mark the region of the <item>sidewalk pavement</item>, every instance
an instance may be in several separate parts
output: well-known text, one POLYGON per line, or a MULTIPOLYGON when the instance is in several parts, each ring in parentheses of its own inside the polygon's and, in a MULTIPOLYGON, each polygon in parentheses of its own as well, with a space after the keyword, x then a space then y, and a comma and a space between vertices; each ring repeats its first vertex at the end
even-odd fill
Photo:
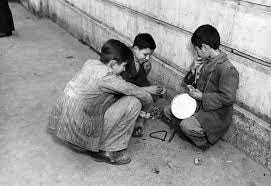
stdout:
POLYGON ((46 131, 47 119, 51 108, 68 80, 70 80, 88 58, 98 58, 97 54, 74 38, 56 24, 47 19, 38 19, 24 9, 20 4, 10 3, 13 14, 16 30, 13 36, 5 38, 0 38, 0 144, 0 186, 23 185, 32 186, 41 185, 125 185, 225 185, 271 186, 271 175, 268 171, 226 142, 220 141, 206 152, 202 152, 177 136, 170 143, 149 137, 150 132, 161 130, 171 131, 166 125, 159 120, 148 120, 144 138, 131 138, 128 152, 132 157, 132 163, 122 166, 113 166, 108 164, 95 162, 87 155, 74 152, 62 143, 53 139, 46 131), (195 158, 202 160, 200 165, 194 164, 195 158))

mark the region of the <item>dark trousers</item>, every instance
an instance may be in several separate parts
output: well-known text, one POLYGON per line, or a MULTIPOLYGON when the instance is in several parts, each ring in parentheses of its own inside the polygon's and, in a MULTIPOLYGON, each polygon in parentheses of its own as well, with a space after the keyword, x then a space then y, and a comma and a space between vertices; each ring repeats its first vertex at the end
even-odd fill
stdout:
POLYGON ((0 0, 1 1, 0 4, 0 33, 2 33, 6 34, 11 33, 14 29, 15 31, 13 20, 11 11, 9 7, 8 2, 7 0, 0 0))

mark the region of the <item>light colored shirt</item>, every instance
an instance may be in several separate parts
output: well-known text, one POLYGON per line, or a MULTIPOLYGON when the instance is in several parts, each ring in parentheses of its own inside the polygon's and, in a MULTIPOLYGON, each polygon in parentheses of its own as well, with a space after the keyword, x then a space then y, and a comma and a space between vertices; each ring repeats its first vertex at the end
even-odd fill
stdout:
POLYGON ((81 69, 75 76, 72 80, 68 82, 64 91, 68 95, 72 97, 79 98, 94 99, 105 93, 116 94, 122 94, 137 97, 141 101, 143 105, 148 104, 152 102, 152 98, 150 94, 142 88, 141 88, 122 79, 122 77, 113 73, 112 69, 98 60, 88 60, 81 69))

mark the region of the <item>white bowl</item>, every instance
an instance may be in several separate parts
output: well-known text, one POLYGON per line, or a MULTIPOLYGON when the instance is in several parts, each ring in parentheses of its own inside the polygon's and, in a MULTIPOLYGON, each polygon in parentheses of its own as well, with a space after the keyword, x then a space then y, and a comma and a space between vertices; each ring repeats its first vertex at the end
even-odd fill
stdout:
POLYGON ((194 114, 196 110, 197 104, 196 100, 190 96, 188 96, 190 95, 186 93, 184 94, 180 94, 174 97, 174 98, 171 103, 171 109, 172 113, 176 118, 181 119, 185 119, 190 117, 194 114))

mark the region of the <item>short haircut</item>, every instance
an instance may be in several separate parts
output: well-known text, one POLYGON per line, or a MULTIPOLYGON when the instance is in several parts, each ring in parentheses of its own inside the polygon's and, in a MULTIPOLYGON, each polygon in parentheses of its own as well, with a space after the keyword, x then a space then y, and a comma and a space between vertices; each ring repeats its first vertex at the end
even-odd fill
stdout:
POLYGON ((133 46, 137 46, 140 50, 142 49, 146 49, 148 48, 152 50, 153 50, 157 47, 156 46, 155 42, 153 38, 150 34, 146 33, 141 33, 137 35, 134 40, 133 46))
POLYGON ((216 28, 208 24, 204 25, 203 25, 197 28, 195 32, 194 32, 192 36, 191 41, 193 45, 198 47, 201 48, 203 43, 204 44, 208 45, 212 48, 215 49, 215 50, 219 48, 220 44, 220 36, 216 28))
POLYGON ((130 48, 128 47, 123 43, 118 40, 112 39, 110 39, 104 43, 101 49, 101 52, 100 61, 106 64, 110 61, 112 60, 116 60, 118 64, 121 64, 123 62, 129 63, 133 61, 134 59, 133 54, 130 48))

